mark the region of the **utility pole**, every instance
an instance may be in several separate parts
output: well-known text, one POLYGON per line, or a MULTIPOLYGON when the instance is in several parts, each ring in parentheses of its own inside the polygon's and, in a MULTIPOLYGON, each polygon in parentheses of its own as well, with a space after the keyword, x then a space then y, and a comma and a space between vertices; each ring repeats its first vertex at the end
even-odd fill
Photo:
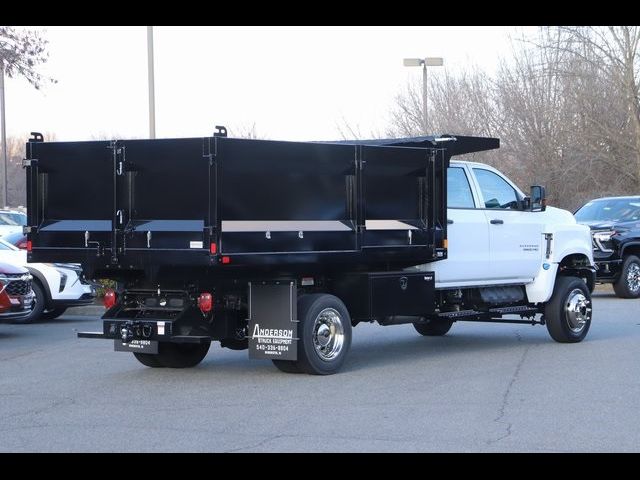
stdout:
POLYGON ((147 26, 147 35, 148 57, 148 78, 149 100, 149 135, 151 139, 156 138, 155 119, 155 97, 154 74, 154 59, 153 36, 153 26, 147 26))
POLYGON ((0 57, 0 107, 1 139, 0 139, 2 147, 1 153, 2 153, 3 177, 2 181, 3 185, 2 198, 2 204, 0 208, 6 207, 8 202, 8 158, 7 149, 6 128, 5 105, 4 82, 4 59, 0 57))

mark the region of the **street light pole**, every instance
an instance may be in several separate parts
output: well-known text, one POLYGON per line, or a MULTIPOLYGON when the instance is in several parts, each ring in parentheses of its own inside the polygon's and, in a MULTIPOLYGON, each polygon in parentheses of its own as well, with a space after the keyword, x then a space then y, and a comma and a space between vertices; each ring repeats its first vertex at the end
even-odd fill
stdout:
POLYGON ((153 38, 153 26, 147 26, 147 35, 148 57, 148 78, 149 100, 149 134, 151 139, 156 138, 155 119, 155 97, 154 74, 154 61, 153 38))
POLYGON ((427 67, 426 62, 423 62, 422 76, 423 84, 423 106, 424 126, 425 134, 428 134, 428 120, 427 97, 427 67))
POLYGON ((4 59, 0 57, 0 109, 1 137, 0 139, 2 147, 3 182, 2 203, 1 207, 3 208, 7 206, 8 200, 8 157, 7 150, 6 129, 5 106, 4 81, 4 59))
POLYGON ((422 72, 423 76, 423 113, 424 131, 426 135, 428 132, 428 120, 427 97, 428 88, 427 79, 427 66, 443 66, 443 58, 439 57, 427 57, 425 58, 405 58, 403 61, 404 66, 411 67, 418 66, 422 66, 423 68, 422 72))

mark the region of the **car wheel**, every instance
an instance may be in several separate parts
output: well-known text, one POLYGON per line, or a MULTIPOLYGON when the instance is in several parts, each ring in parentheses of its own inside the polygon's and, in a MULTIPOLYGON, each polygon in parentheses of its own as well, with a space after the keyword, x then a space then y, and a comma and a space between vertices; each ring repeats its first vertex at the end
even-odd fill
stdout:
POLYGON ((614 292, 618 297, 623 298, 635 299, 640 297, 640 258, 634 255, 630 255, 625 257, 622 267, 620 277, 613 285, 614 292))
POLYGON ((419 322, 413 323, 415 330, 420 334, 424 336, 444 336, 451 328, 453 324, 453 320, 446 320, 440 319, 438 320, 428 320, 424 323, 419 322))
POLYGON ((12 321, 12 323, 19 324, 27 324, 32 323, 40 319, 45 307, 46 301, 46 295, 43 288, 39 283, 40 282, 34 280, 32 283, 32 289, 34 293, 34 299, 32 305, 32 311, 28 316, 16 319, 12 321))
POLYGON ((544 317, 549 334, 556 341, 562 343, 577 343, 584 339, 590 327, 592 315, 592 302, 588 287, 582 279, 575 277, 567 277, 561 276, 556 278, 553 294, 545 306, 544 317))
POLYGON ((277 369, 285 373, 303 373, 298 364, 298 362, 294 361, 276 360, 272 360, 272 362, 277 369))
POLYGON ((157 358, 161 365, 170 368, 189 368, 198 365, 206 356, 210 347, 210 342, 197 344, 187 343, 177 343, 161 342, 158 346, 158 351, 157 358))
MULTIPOLYGON (((320 375, 328 375, 336 373, 342 366, 345 360, 351 344, 352 329, 350 316, 343 302, 338 298, 329 294, 311 294, 301 296, 298 300, 298 335, 299 339, 297 343, 297 368, 309 374, 320 375)), ((286 367, 295 368, 291 365, 286 367)))
POLYGON ((165 366, 160 362, 157 354, 148 354, 133 352, 134 357, 142 364, 145 366, 153 368, 161 368, 165 366))
POLYGON ((41 319, 46 320, 51 320, 55 319, 59 317, 65 313, 67 309, 66 307, 58 307, 60 308, 55 308, 50 310, 44 311, 41 316, 41 319))

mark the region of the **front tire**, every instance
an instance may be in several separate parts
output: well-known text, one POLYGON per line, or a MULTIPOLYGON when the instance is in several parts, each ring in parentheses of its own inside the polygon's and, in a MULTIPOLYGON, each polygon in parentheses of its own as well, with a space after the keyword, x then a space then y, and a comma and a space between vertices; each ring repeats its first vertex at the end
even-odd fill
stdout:
POLYGON ((39 283, 40 282, 34 280, 32 283, 32 289, 34 293, 34 299, 31 313, 27 316, 13 320, 12 323, 17 324, 27 324, 32 323, 38 320, 41 316, 44 310, 47 299, 44 289, 39 283))
POLYGON ((66 307, 58 307, 60 308, 55 308, 51 310, 45 311, 41 314, 41 319, 46 320, 51 320, 55 319, 59 317, 65 313, 67 309, 66 307))
POLYGON ((170 368, 189 368, 198 365, 206 356, 210 347, 210 342, 198 344, 188 343, 179 343, 161 342, 158 346, 158 350, 157 359, 162 366, 170 368))
POLYGON ((320 375, 328 375, 336 373, 342 366, 345 360, 351 344, 352 330, 350 316, 343 302, 337 297, 327 294, 310 294, 301 296, 298 300, 298 330, 297 355, 298 359, 295 363, 300 370, 309 374, 320 375))
POLYGON ((613 288, 616 295, 621 298, 635 299, 640 297, 640 258, 634 255, 630 255, 625 258, 621 270, 620 278, 613 284, 613 288))
POLYGON ((430 319, 423 323, 418 323, 420 322, 413 323, 414 328, 420 335, 427 336, 444 336, 451 328, 453 324, 453 320, 445 320, 441 319, 437 320, 430 319))
POLYGON ((551 337, 556 341, 562 343, 576 343, 582 341, 588 333, 590 327, 592 314, 592 302, 589 290, 584 281, 580 278, 559 276, 556 280, 552 296, 545 306, 544 314, 546 326, 551 337))

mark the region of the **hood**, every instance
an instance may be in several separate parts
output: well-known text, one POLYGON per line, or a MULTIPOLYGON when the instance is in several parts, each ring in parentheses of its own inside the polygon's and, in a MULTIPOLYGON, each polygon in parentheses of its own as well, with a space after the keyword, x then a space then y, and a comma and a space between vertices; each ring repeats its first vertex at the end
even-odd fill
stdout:
POLYGON ((618 230, 623 231, 640 228, 640 222, 636 221, 626 222, 602 221, 584 221, 579 223, 589 226, 591 230, 618 230))
POLYGON ((7 263, 0 263, 0 274, 23 274, 28 273, 28 270, 22 267, 16 265, 12 265, 7 263))
POLYGON ((613 229, 614 225, 614 223, 609 221, 610 222, 604 221, 580 221, 582 222, 578 222, 578 223, 589 226, 591 230, 609 230, 613 229))

